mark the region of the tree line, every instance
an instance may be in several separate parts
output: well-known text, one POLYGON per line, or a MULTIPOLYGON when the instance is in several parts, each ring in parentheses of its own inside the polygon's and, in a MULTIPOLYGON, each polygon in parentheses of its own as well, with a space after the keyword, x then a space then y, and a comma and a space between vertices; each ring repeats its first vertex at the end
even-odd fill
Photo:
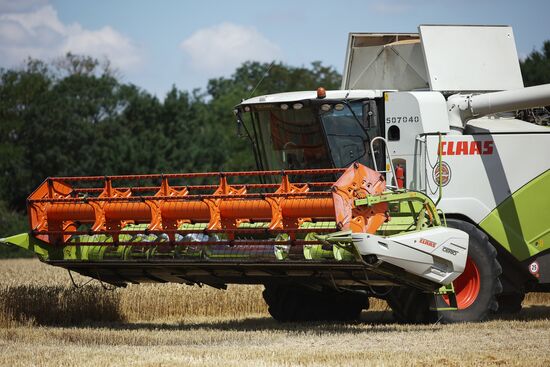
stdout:
MULTIPOLYGON (((256 168, 248 140, 237 139, 233 107, 243 99, 253 95, 302 90, 313 90, 320 86, 330 89, 339 89, 342 76, 332 67, 315 62, 307 67, 295 67, 280 63, 245 62, 229 77, 222 77, 209 80, 205 89, 186 91, 173 87, 162 100, 133 84, 123 82, 109 64, 92 58, 68 53, 65 57, 49 63, 31 58, 20 68, 0 69, 0 237, 27 231, 26 198, 47 176, 100 175, 248 170, 256 168)), ((550 82, 550 41, 546 41, 541 51, 533 51, 521 64, 526 86, 550 82)), ((0 245, 0 257, 21 255, 0 245)))

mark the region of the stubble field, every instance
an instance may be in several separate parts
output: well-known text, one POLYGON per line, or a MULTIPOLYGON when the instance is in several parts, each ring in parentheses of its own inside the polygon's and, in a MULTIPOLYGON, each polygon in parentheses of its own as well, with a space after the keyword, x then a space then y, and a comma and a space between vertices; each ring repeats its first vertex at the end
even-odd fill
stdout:
MULTIPOLYGON (((398 325, 392 320, 391 313, 384 302, 374 301, 370 310, 363 313, 362 321, 344 324, 324 323, 296 324, 279 324, 270 318, 261 297, 262 288, 257 286, 234 286, 225 291, 174 284, 132 285, 125 289, 107 290, 93 282, 78 289, 74 288, 66 271, 43 264, 36 260, 2 260, 0 266, 0 365, 13 366, 240 366, 361 366, 370 365, 395 366, 423 365, 430 366, 451 365, 550 366, 550 295, 530 294, 524 303, 524 310, 517 315, 495 318, 483 323, 448 325, 398 325)), ((88 279, 75 275, 75 283, 83 285, 88 279)))

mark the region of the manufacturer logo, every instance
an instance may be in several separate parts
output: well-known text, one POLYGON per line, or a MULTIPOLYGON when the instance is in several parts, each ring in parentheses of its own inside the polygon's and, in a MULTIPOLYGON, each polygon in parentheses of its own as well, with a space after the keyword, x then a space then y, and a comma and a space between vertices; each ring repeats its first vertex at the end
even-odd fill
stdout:
POLYGON ((443 247, 442 250, 444 252, 452 255, 455 256, 459 253, 457 252, 459 251, 453 250, 447 247, 443 247))
POLYGON ((422 238, 418 241, 422 244, 429 246, 433 248, 435 248, 437 244, 435 242, 422 238))
MULTIPOLYGON (((451 170, 449 165, 444 161, 442 161, 441 164, 441 186, 445 186, 450 182, 451 178, 451 170)), ((440 168, 439 164, 436 164, 433 170, 433 179, 436 184, 439 185, 440 168)))
POLYGON ((533 261, 529 266, 529 272, 534 275, 536 275, 538 274, 540 269, 539 265, 537 261, 533 261))
POLYGON ((494 141, 490 140, 485 141, 441 141, 439 148, 442 156, 469 155, 492 155, 494 150, 494 141))

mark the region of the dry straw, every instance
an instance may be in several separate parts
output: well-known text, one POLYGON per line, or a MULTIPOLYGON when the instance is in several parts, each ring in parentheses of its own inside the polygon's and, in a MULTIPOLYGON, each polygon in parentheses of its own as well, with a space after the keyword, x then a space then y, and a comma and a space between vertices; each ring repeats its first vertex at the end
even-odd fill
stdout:
MULTIPOLYGON (((105 290, 96 283, 76 289, 72 284, 66 270, 46 265, 36 260, 0 260, 0 326, 11 326, 24 324, 59 325, 71 325, 104 322, 177 322, 204 317, 232 319, 249 317, 268 316, 267 309, 261 295, 263 286, 232 285, 225 291, 207 287, 190 286, 179 284, 153 284, 131 285, 113 290, 105 290)), ((532 304, 546 304, 550 297, 546 294, 530 294, 526 302, 532 304)), ((371 310, 388 310, 385 302, 374 299, 371 302, 371 310)), ((83 283, 90 279, 75 275, 76 283, 83 283)))
MULTIPOLYGON (((133 285, 113 290, 104 289, 97 283, 79 288, 73 286, 66 271, 43 264, 36 260, 9 260, 0 262, 0 325, 13 325, 22 323, 68 325, 95 322, 131 322, 152 321, 175 322, 192 317, 234 317, 258 315, 267 316, 267 309, 261 296, 262 286, 230 286, 227 291, 206 287, 190 286, 179 284, 153 284, 133 285)), ((75 275, 76 283, 84 283, 89 279, 75 275)))

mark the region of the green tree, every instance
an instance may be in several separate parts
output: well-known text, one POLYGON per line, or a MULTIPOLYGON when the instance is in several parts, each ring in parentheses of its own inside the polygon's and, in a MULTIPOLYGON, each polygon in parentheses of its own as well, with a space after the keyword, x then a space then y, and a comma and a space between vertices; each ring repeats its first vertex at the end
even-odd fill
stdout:
POLYGON ((28 163, 29 148, 26 144, 27 121, 31 120, 35 106, 40 105, 42 97, 51 87, 51 76, 46 64, 30 59, 24 72, 9 70, 2 70, 0 77, 0 199, 6 200, 10 207, 16 207, 20 210, 24 209, 25 196, 24 192, 30 192, 33 183, 32 179, 33 174, 32 168, 28 163))
POLYGON ((541 51, 533 50, 524 60, 520 61, 521 69, 525 85, 527 86, 531 86, 550 83, 550 39, 544 42, 541 51))
MULTIPOLYGON (((0 200, 0 231, 1 229, 0 237, 21 233, 27 231, 27 227, 28 225, 26 216, 23 215, 10 209, 4 201, 0 200)), ((30 257, 34 256, 34 254, 18 247, 8 247, 0 244, 0 258, 7 258, 30 257)))

